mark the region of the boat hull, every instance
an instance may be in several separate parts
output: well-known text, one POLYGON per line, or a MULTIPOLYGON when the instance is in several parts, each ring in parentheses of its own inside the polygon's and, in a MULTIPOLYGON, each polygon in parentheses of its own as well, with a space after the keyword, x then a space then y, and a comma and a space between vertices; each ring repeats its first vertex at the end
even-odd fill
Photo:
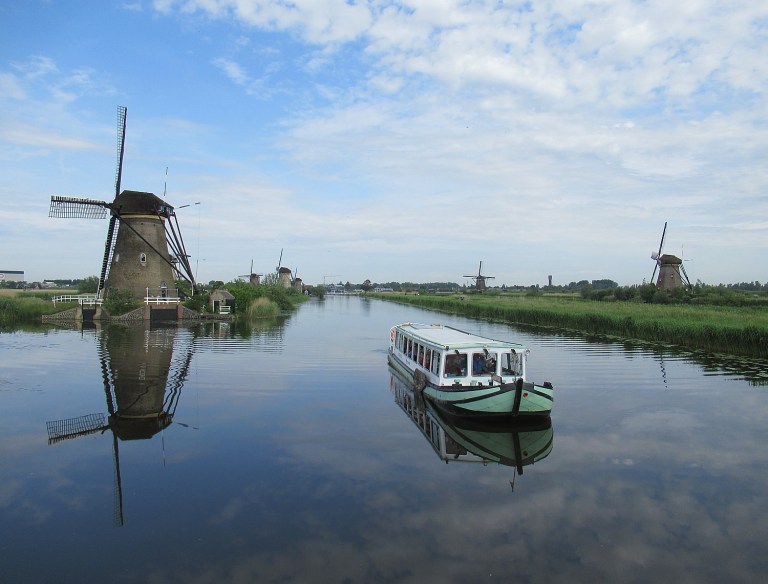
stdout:
POLYGON ((400 374, 410 381, 416 390, 423 383, 423 387, 420 391, 431 400, 433 404, 450 415, 464 417, 503 418, 519 418, 543 416, 549 416, 552 410, 553 398, 553 391, 551 387, 540 386, 520 380, 516 383, 511 383, 486 386, 473 385, 469 386, 437 386, 429 382, 424 383, 424 374, 413 371, 390 352, 387 357, 390 365, 400 374))

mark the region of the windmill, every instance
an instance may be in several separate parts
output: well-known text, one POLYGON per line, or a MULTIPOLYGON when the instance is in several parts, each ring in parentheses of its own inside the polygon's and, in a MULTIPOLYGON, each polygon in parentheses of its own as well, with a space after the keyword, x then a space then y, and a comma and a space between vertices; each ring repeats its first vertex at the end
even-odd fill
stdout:
POLYGON ((253 258, 251 261, 250 271, 249 274, 243 275, 239 275, 238 277, 243 279, 247 279, 251 285, 260 285, 260 279, 264 274, 260 274, 254 273, 253 268, 253 258))
POLYGON ((179 227, 174 207, 152 193, 126 190, 121 190, 127 109, 121 105, 118 109, 117 160, 114 201, 109 201, 52 195, 48 217, 102 219, 110 215, 97 293, 100 299, 106 290, 115 289, 128 290, 137 298, 143 298, 152 289, 159 297, 176 280, 182 278, 190 282, 194 293, 195 284, 193 273, 179 227))
POLYGON ((480 261, 479 267, 477 275, 465 275, 464 278, 469 278, 475 280, 475 287, 478 292, 483 292, 486 288, 486 280, 496 278, 491 276, 484 276, 481 274, 482 270, 482 261, 480 261))
POLYGON ((183 385, 188 375, 193 353, 194 339, 174 357, 174 344, 176 329, 172 327, 154 328, 148 331, 143 327, 109 327, 98 337, 100 363, 108 416, 103 413, 88 414, 72 418, 46 422, 49 445, 91 434, 103 434, 111 430, 115 481, 115 526, 122 526, 124 522, 122 478, 120 466, 119 442, 148 440, 171 425, 179 402, 183 385))
POLYGON ((293 276, 292 285, 298 292, 303 293, 304 289, 303 281, 298 275, 298 267, 294 268, 293 276))
POLYGON ((292 285, 291 269, 281 266, 283 251, 282 247, 278 263, 276 268, 277 278, 277 283, 282 286, 289 289, 292 285))
POLYGON ((672 254, 663 254, 663 248, 667 227, 667 222, 665 222, 658 250, 657 252, 652 252, 651 257, 655 262, 651 280, 653 282, 658 269, 658 278, 655 283, 658 289, 674 289, 682 287, 684 284, 689 290, 692 286, 684 267, 682 259, 672 254))

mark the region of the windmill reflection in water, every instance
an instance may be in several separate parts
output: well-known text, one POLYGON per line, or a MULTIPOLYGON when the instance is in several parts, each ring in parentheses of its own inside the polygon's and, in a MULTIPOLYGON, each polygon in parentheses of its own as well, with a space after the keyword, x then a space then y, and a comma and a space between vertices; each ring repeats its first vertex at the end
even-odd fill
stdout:
POLYGON ((192 337, 186 347, 178 347, 174 357, 174 346, 178 330, 176 326, 129 326, 111 325, 97 331, 100 362, 108 415, 96 413, 65 419, 47 422, 48 444, 56 444, 65 440, 97 433, 112 432, 115 479, 115 525, 120 526, 124 524, 123 509, 122 481, 119 456, 119 442, 151 439, 171 424, 180 398, 183 385, 188 373, 193 353, 192 337))
MULTIPOLYGON (((390 367, 390 387, 396 403, 414 423, 429 442, 438 456, 447 463, 452 462, 479 463, 483 464, 494 463, 513 467, 516 473, 522 475, 524 466, 531 465, 547 457, 553 448, 553 429, 550 417, 522 424, 492 422, 460 418, 450 418, 439 412, 423 394, 414 392, 410 384, 404 381, 396 371, 390 367)), ((516 474, 510 482, 513 490, 516 474)))

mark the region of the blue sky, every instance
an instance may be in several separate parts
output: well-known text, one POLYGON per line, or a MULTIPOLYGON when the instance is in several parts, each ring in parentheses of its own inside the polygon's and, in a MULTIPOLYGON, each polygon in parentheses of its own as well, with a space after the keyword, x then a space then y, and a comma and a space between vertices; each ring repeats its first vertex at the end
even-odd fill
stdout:
POLYGON ((29 281, 98 274, 107 221, 49 219, 48 203, 52 194, 111 199, 114 190, 117 106, 128 107, 123 188, 156 192, 178 208, 183 234, 199 280, 230 280, 249 271, 273 271, 283 248, 283 263, 307 282, 466 281, 481 261, 493 284, 543 284, 609 278, 627 286, 649 280, 664 222, 669 222, 664 251, 682 256, 690 278, 712 284, 768 279, 768 3, 748 1, 630 1, 464 2, 184 0, 63 2, 31 0, 0 3, 0 270, 24 270, 29 281))

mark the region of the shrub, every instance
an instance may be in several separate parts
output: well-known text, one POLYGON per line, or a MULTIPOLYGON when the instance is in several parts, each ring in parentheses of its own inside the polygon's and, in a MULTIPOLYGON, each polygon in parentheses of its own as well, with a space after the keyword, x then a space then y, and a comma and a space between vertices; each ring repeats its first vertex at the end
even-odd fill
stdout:
POLYGON ((271 300, 265 297, 260 297, 253 300, 249 305, 246 312, 249 318, 268 318, 277 316, 280 312, 279 306, 271 300))
POLYGON ((113 289, 108 292, 103 304, 103 306, 111 316, 118 316, 140 307, 141 303, 134 297, 130 291, 126 290, 113 289))

